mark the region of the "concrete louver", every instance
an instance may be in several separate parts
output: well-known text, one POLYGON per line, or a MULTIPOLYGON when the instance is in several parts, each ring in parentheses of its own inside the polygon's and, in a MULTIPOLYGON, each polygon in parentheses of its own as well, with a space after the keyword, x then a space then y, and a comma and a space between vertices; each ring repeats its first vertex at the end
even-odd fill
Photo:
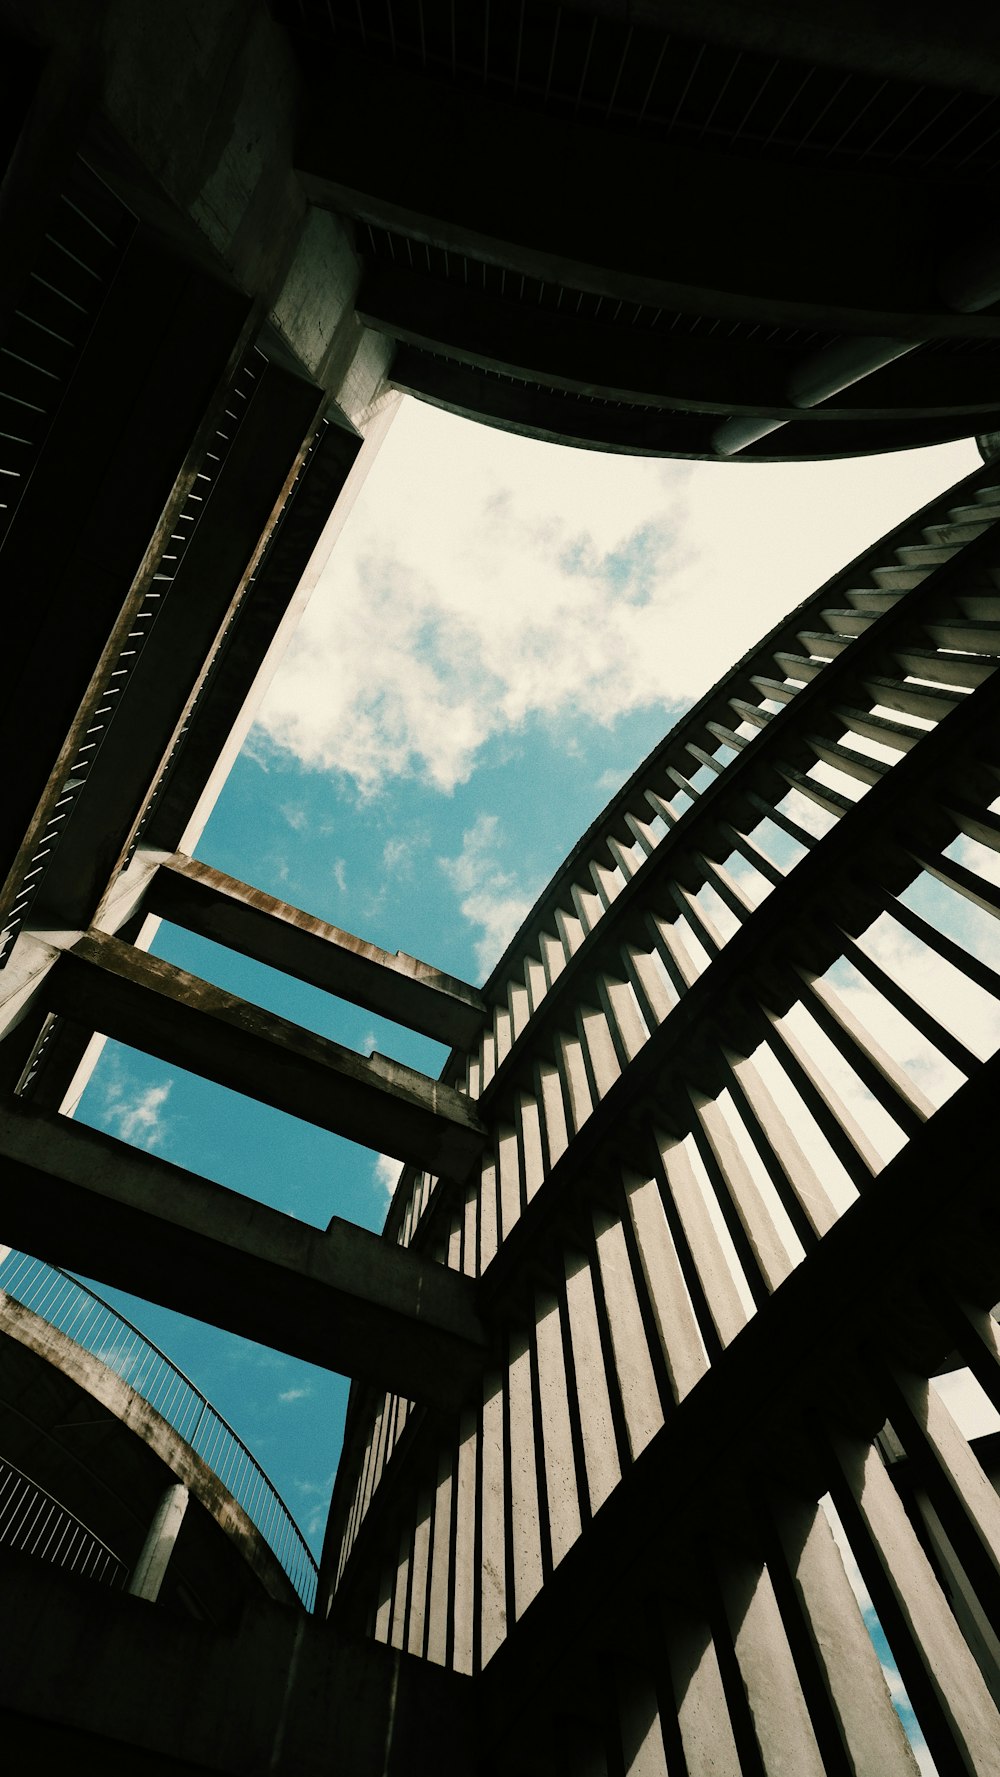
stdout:
POLYGON ((1000 1725, 995 1663, 981 1636, 999 1621, 1000 1535, 992 1442, 960 1431, 932 1379, 965 1364, 1000 1408, 1000 1340, 990 1313, 999 1274, 989 1109, 996 1095, 1000 981, 986 928, 1000 907, 988 853, 1000 847, 996 810, 1000 501, 988 467, 911 518, 792 613, 676 726, 582 840, 483 990, 494 1011, 476 1052, 453 1060, 446 1077, 465 1082, 491 1132, 478 1177, 459 1190, 404 1173, 388 1231, 479 1281, 483 1309, 505 1347, 484 1372, 482 1395, 446 1426, 414 1421, 391 1396, 356 1388, 320 1579, 334 1620, 478 1678, 495 1768, 581 1777, 607 1749, 609 1770, 914 1771, 825 1512, 830 1494, 938 1769, 992 1773, 1000 1725))

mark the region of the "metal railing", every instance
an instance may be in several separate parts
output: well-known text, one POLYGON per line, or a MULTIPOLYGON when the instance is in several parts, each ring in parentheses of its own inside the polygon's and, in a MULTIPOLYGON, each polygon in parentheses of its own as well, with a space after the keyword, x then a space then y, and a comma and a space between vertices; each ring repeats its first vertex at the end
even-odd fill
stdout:
POLYGON ((53 1563, 78 1575, 115 1588, 123 1586, 128 1578, 129 1567, 67 1508, 5 1458, 0 1457, 0 1546, 53 1563))
POLYGON ((150 1405, 215 1474, 260 1533, 282 1567, 307 1611, 314 1607, 317 1582, 317 1565, 290 1511, 249 1449, 203 1394, 152 1341, 92 1291, 56 1267, 12 1250, 0 1259, 0 1289, 92 1354, 150 1405))

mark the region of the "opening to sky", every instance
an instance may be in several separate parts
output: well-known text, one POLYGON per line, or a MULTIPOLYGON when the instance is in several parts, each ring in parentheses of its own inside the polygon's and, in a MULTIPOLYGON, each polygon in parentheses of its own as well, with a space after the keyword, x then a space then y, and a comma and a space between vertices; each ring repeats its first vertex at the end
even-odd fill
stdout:
MULTIPOLYGON (((974 442, 841 463, 778 465, 688 463, 613 456, 539 443, 466 422, 404 399, 196 851, 202 860, 391 951, 400 949, 479 985, 556 868, 605 803, 675 720, 785 613, 901 519, 979 464, 974 442)), ((107 1044, 78 1110, 81 1120, 320 1227, 335 1214, 380 1228, 400 1165, 118 1044, 107 1044)), ((340 1443, 348 1386, 346 1380, 98 1285, 192 1377, 262 1462, 318 1553, 340 1443)), ((446 1059, 443 1047, 165 924, 153 952, 366 1055, 374 1049, 434 1075, 446 1059)))

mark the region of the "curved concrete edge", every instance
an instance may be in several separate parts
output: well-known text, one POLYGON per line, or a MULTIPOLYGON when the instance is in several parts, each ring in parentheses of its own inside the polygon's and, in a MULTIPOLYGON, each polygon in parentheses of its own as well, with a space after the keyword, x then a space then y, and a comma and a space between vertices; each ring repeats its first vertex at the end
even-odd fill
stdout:
POLYGON ((5 1291, 0 1291, 0 1331, 61 1371, 117 1419, 129 1431, 148 1445, 237 1547, 270 1599, 299 1607, 301 1602, 291 1581, 266 1540, 214 1471, 143 1397, 99 1359, 5 1291))

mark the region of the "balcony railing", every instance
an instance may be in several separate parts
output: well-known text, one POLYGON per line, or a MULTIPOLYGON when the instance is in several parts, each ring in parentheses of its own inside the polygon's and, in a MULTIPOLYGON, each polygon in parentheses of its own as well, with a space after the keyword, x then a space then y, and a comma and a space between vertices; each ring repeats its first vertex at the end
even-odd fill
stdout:
POLYGON ((0 1457, 0 1546, 53 1563, 78 1575, 115 1588, 123 1587, 128 1577, 128 1566, 71 1512, 37 1483, 4 1458, 0 1457))
POLYGON ((156 1345, 98 1295, 56 1267, 11 1250, 0 1261, 0 1289, 96 1357, 155 1410, 215 1474, 254 1525, 279 1562, 307 1611, 314 1607, 317 1582, 317 1566, 290 1511, 248 1448, 203 1394, 156 1345))

